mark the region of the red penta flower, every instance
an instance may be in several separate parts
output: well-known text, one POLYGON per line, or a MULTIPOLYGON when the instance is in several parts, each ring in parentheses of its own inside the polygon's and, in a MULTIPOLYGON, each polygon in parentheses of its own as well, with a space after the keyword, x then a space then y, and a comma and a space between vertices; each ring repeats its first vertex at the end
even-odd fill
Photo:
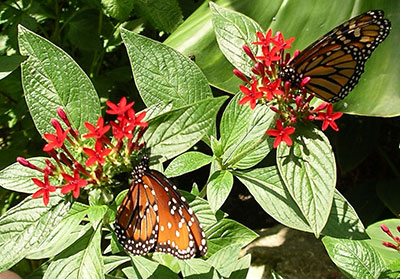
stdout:
POLYGON ((112 121, 111 123, 113 136, 117 139, 119 140, 125 137, 129 139, 131 139, 133 136, 132 131, 135 127, 135 126, 131 124, 127 118, 123 118, 117 123, 116 123, 112 121))
POLYGON ((86 162, 86 166, 90 166, 97 162, 100 164, 104 164, 106 162, 105 161, 104 157, 108 155, 112 150, 113 149, 103 149, 101 142, 97 141, 96 140, 95 146, 95 150, 93 150, 89 148, 83 148, 83 151, 90 156, 86 162))
POLYGON ((78 198, 78 197, 80 193, 80 189, 88 184, 88 181, 84 180, 85 179, 80 179, 80 175, 78 170, 74 168, 74 175, 73 177, 65 173, 61 173, 64 179, 69 183, 63 186, 62 190, 61 188, 61 193, 64 194, 69 193, 67 192, 73 191, 73 194, 74 198, 78 198))
POLYGON ((263 61, 265 66, 267 67, 271 66, 272 63, 277 61, 280 60, 280 55, 278 54, 279 48, 275 46, 271 50, 267 47, 262 47, 262 50, 263 56, 257 56, 256 58, 263 61))
POLYGON ((108 125, 104 126, 104 121, 103 117, 100 116, 97 122, 96 127, 91 124, 87 122, 84 123, 85 127, 91 132, 86 134, 82 137, 87 138, 92 138, 101 139, 110 128, 110 125, 108 125))
POLYGON ((336 131, 340 130, 335 122, 335 120, 339 119, 339 118, 344 114, 340 112, 332 113, 333 107, 331 103, 330 102, 327 106, 327 111, 325 112, 318 112, 318 114, 315 118, 316 120, 320 120, 323 121, 322 128, 323 131, 325 131, 328 127, 329 126, 336 131))
POLYGON ((134 102, 128 103, 127 105, 127 101, 126 97, 122 97, 117 106, 116 104, 115 104, 110 101, 105 102, 110 109, 105 111, 108 112, 106 113, 111 114, 118 115, 118 117, 124 116, 127 111, 133 106, 134 102))
POLYGON ((266 76, 264 79, 264 84, 266 84, 266 87, 260 87, 260 90, 266 93, 266 99, 269 101, 271 101, 275 95, 282 95, 283 93, 283 92, 280 88, 281 81, 280 78, 276 79, 272 84, 266 76))
POLYGON ((271 37, 272 33, 272 31, 270 28, 265 35, 265 38, 262 32, 257 32, 257 36, 259 40, 260 41, 254 42, 252 43, 255 45, 261 45, 265 47, 269 47, 269 45, 272 41, 271 37))
POLYGON ((276 138, 273 147, 276 148, 283 140, 289 147, 293 144, 292 140, 289 136, 295 132, 295 128, 290 126, 288 126, 284 128, 281 122, 281 120, 277 120, 276 125, 276 129, 272 129, 265 131, 271 136, 277 137, 276 138))
POLYGON ((46 207, 49 201, 49 193, 52 192, 56 191, 56 187, 51 185, 50 186, 48 175, 47 173, 44 173, 44 182, 43 182, 38 179, 34 178, 32 178, 32 180, 34 183, 35 184, 41 188, 41 189, 35 192, 32 196, 32 198, 36 198, 40 196, 43 196, 43 202, 46 207))
POLYGON ((296 39, 293 37, 285 41, 283 36, 281 32, 278 31, 274 37, 272 39, 272 43, 276 45, 279 49, 288 49, 292 47, 290 44, 296 39))
POLYGON ((69 128, 64 131, 63 130, 60 124, 55 126, 56 130, 56 134, 52 134, 48 133, 43 134, 43 135, 48 142, 44 147, 43 150, 45 151, 49 151, 55 148, 59 148, 63 146, 64 142, 68 135, 70 128, 69 128))
POLYGON ((258 89, 258 83, 256 79, 254 78, 253 77, 253 81, 251 84, 251 89, 248 88, 242 85, 240 85, 240 89, 246 96, 242 98, 239 102, 240 105, 250 102, 250 106, 252 110, 253 109, 255 108, 257 99, 259 99, 263 97, 263 93, 258 89))
POLYGON ((127 115, 128 113, 128 117, 130 124, 134 126, 134 127, 139 126, 143 128, 145 128, 149 125, 148 124, 147 122, 141 122, 144 118, 146 114, 146 112, 144 111, 137 115, 136 115, 134 110, 133 109, 129 109, 127 115))

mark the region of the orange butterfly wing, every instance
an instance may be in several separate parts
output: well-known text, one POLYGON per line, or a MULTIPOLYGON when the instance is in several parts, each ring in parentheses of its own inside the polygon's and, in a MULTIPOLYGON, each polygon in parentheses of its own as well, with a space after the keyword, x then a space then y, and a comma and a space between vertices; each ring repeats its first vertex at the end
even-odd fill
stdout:
POLYGON ((155 170, 148 170, 147 158, 134 169, 132 174, 134 181, 122 203, 117 213, 117 218, 115 226, 115 231, 118 239, 124 249, 135 255, 142 255, 154 251, 166 253, 173 255, 181 259, 186 259, 196 256, 202 256, 206 254, 207 250, 206 236, 197 218, 183 196, 179 192, 175 186, 162 174, 155 170))
POLYGON ((389 33, 391 24, 389 20, 383 18, 383 11, 377 10, 372 10, 355 17, 340 25, 306 48, 283 68, 280 74, 282 80, 291 82, 293 86, 298 87, 302 79, 307 76, 312 79, 304 86, 309 93, 314 93, 322 99, 331 102, 336 102, 344 98, 355 86, 358 82, 361 75, 364 71, 364 64, 370 56, 375 48, 386 38, 389 33))

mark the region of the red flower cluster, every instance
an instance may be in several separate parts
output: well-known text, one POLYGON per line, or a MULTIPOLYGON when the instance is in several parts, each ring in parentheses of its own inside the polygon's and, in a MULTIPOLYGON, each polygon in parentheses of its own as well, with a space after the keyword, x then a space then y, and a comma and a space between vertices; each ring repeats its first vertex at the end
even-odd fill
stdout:
POLYGON ((240 85, 240 89, 245 95, 239 102, 240 106, 248 102, 253 110, 257 103, 264 103, 269 102, 270 108, 280 116, 276 123, 276 129, 267 130, 268 134, 276 137, 274 144, 275 149, 283 140, 288 146, 292 145, 292 141, 290 137, 295 131, 294 124, 299 120, 319 120, 323 121, 322 130, 326 130, 329 126, 336 131, 338 131, 338 127, 335 121, 343 115, 340 112, 332 113, 332 104, 328 103, 324 103, 314 109, 310 106, 310 102, 315 95, 310 95, 305 91, 304 86, 310 81, 310 77, 305 77, 302 81, 299 89, 291 87, 290 82, 282 82, 278 75, 282 68, 292 59, 300 53, 296 50, 292 58, 289 53, 285 54, 285 50, 290 49, 294 38, 285 40, 282 34, 278 32, 272 37, 272 32, 270 29, 265 35, 261 32, 257 32, 258 41, 252 43, 261 47, 262 56, 255 56, 247 45, 242 46, 244 51, 254 63, 251 80, 245 77, 243 73, 236 69, 233 71, 235 75, 245 82, 247 86, 240 85))
MULTIPOLYGON (((394 236, 386 225, 382 224, 381 227, 381 229, 397 244, 394 244, 390 242, 382 242, 382 246, 383 245, 390 248, 394 249, 398 251, 400 251, 400 237, 396 236, 394 236)), ((400 226, 395 227, 397 228, 398 232, 400 232, 400 226)))
POLYGON ((117 105, 107 100, 107 104, 110 109, 106 111, 108 114, 117 115, 117 120, 109 125, 104 125, 104 119, 100 116, 95 126, 87 122, 83 123, 89 132, 81 137, 79 136, 79 132, 73 128, 66 114, 61 108, 57 110, 58 115, 63 121, 67 128, 63 129, 61 123, 56 119, 52 119, 51 123, 55 129, 55 134, 51 134, 47 133, 43 135, 48 142, 43 149, 51 156, 55 163, 48 159, 45 160, 45 165, 42 169, 34 165, 24 158, 18 156, 17 161, 24 166, 34 169, 43 173, 43 181, 36 178, 32 178, 33 183, 41 188, 33 194, 33 199, 42 196, 44 204, 48 205, 50 193, 55 191, 60 188, 63 195, 72 192, 74 198, 78 198, 80 194, 80 189, 89 185, 100 185, 104 182, 109 180, 112 175, 109 170, 112 169, 107 165, 112 165, 116 162, 130 162, 129 157, 133 152, 141 149, 143 145, 140 141, 147 127, 148 123, 142 121, 145 116, 145 112, 136 115, 132 107, 134 102, 127 104, 127 100, 124 96, 117 105), (105 134, 112 128, 113 139, 110 140, 105 134), (51 176, 58 186, 49 184, 51 176), (118 160, 118 156, 125 156, 122 160, 118 160), (93 137, 96 141, 88 140, 93 137), (85 162, 80 162, 82 157, 85 162))

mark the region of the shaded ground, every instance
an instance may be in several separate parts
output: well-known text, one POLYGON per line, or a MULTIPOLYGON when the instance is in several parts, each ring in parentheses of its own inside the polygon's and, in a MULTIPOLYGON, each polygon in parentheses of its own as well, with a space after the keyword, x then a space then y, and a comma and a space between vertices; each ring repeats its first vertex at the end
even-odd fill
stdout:
POLYGON ((271 268, 280 275, 287 279, 342 279, 346 278, 336 267, 327 254, 321 241, 315 238, 312 234, 290 229, 281 225, 275 225, 277 226, 259 231, 260 237, 244 249, 241 255, 252 254, 252 263, 247 278, 250 279, 270 279, 271 268))

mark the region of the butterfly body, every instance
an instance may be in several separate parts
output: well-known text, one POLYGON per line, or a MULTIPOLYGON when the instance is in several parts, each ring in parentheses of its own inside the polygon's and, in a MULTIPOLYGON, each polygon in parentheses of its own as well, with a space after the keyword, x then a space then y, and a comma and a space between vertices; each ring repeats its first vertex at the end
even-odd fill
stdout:
POLYGON ((310 93, 314 93, 320 98, 329 102, 335 102, 342 99, 355 87, 364 71, 364 64, 370 56, 375 48, 386 38, 389 33, 391 24, 389 20, 383 18, 383 11, 379 10, 372 10, 353 18, 340 25, 332 30, 302 51, 302 52, 281 69, 279 75, 283 81, 289 81, 293 87, 298 88, 303 78, 310 77, 311 79, 305 86, 306 91, 310 93))
POLYGON ((150 170, 148 164, 148 160, 145 156, 141 163, 135 167, 132 173, 133 182, 117 213, 117 218, 115 226, 115 231, 118 239, 124 249, 135 255, 143 255, 153 251, 167 253, 181 259, 187 259, 192 257, 205 255, 207 251, 207 247, 205 235, 198 220, 184 198, 173 184, 161 173, 155 170, 150 170))

